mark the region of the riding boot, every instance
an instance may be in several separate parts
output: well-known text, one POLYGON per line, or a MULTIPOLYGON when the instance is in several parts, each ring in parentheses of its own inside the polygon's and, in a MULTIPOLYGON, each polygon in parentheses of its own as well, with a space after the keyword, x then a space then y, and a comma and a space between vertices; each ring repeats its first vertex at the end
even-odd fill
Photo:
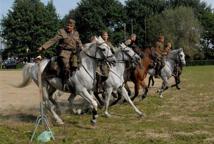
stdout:
POLYGON ((62 79, 63 89, 67 91, 69 90, 69 86, 68 81, 69 83, 70 70, 66 70, 68 69, 64 70, 64 73, 62 79))
POLYGON ((155 78, 158 78, 159 76, 158 77, 160 68, 160 66, 158 62, 155 67, 155 78))

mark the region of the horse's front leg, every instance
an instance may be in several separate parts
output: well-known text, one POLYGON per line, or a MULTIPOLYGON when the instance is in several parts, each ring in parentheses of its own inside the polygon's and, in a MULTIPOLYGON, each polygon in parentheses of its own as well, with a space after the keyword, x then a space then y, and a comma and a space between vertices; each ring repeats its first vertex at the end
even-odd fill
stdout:
POLYGON ((180 75, 178 75, 174 77, 175 81, 175 84, 170 87, 172 87, 176 86, 177 89, 180 90, 179 83, 180 85, 180 75))
POLYGON ((163 98, 163 95, 162 95, 164 91, 168 89, 168 84, 169 86, 168 81, 168 79, 165 77, 161 79, 163 80, 162 84, 161 89, 160 87, 159 94, 160 98, 163 98))
POLYGON ((142 112, 134 105, 132 101, 128 95, 128 94, 125 88, 123 86, 121 89, 122 95, 130 105, 134 108, 135 112, 137 112, 139 116, 143 116, 143 112, 142 112))
POLYGON ((91 121, 92 125, 96 125, 97 120, 96 119, 98 118, 97 109, 98 105, 95 99, 92 95, 90 95, 86 88, 82 88, 79 92, 81 97, 82 96, 85 100, 87 100, 92 107, 92 120, 91 121))
POLYGON ((143 99, 147 96, 148 90, 148 88, 144 81, 145 80, 141 81, 141 85, 144 90, 144 92, 142 96, 142 100, 143 99))
POLYGON ((138 80, 135 82, 134 83, 135 88, 134 86, 135 90, 135 95, 131 98, 132 102, 139 94, 139 89, 140 81, 138 80))
POLYGON ((151 81, 152 82, 152 86, 154 86, 154 79, 152 74, 151 76, 150 74, 149 78, 148 82, 149 80, 148 85, 148 89, 150 86, 151 81))
POLYGON ((126 81, 125 86, 125 87, 127 91, 129 96, 131 97, 131 91, 126 81))
POLYGON ((43 99, 45 102, 46 106, 48 109, 52 114, 54 118, 58 124, 62 125, 65 123, 63 121, 58 115, 55 111, 56 107, 55 103, 56 105, 56 103, 54 99, 50 99, 52 98, 52 94, 50 95, 49 96, 50 92, 49 94, 48 91, 46 87, 44 86, 42 90, 43 90, 43 99))
POLYGON ((105 112, 104 113, 106 117, 110 117, 111 116, 108 111, 109 104, 111 96, 113 89, 111 86, 110 88, 108 88, 104 91, 105 97, 105 112))

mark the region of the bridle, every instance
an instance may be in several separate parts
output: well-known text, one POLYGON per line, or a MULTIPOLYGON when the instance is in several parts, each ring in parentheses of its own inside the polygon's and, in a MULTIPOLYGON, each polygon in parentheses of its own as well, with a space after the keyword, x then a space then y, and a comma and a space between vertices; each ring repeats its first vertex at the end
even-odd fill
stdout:
POLYGON ((87 52, 88 49, 92 48, 93 47, 93 43, 92 45, 89 45, 91 46, 86 50, 83 50, 84 54, 91 58, 96 60, 97 61, 105 61, 109 62, 109 60, 108 59, 113 57, 114 55, 113 54, 109 56, 105 56, 103 52, 104 51, 106 51, 100 47, 101 45, 105 43, 105 42, 102 43, 98 45, 99 44, 95 43, 96 47, 95 55, 93 56, 89 55, 87 52), (103 58, 98 58, 96 57, 98 52, 100 51, 103 58))
MULTIPOLYGON (((99 45, 98 47, 96 42, 95 45, 96 43, 96 49, 95 54, 96 55, 92 56, 87 53, 88 49, 92 48, 93 46, 93 44, 89 46, 90 47, 86 50, 83 50, 84 54, 90 58, 95 60, 96 62, 103 61, 109 62, 108 59, 109 58, 113 57, 114 55, 113 54, 109 56, 105 56, 103 52, 104 51, 106 51, 99 46, 102 45, 104 42, 100 44, 99 45), (98 58, 96 57, 98 52, 99 51, 100 51, 103 58, 98 58)), ((93 77, 88 71, 85 67, 86 66, 82 65, 83 68, 92 79, 94 82, 95 78, 93 78, 93 77)))
POLYGON ((115 62, 120 63, 125 63, 126 61, 124 57, 125 57, 124 54, 125 54, 132 60, 130 61, 134 61, 134 58, 137 54, 134 52, 135 53, 131 56, 128 52, 129 51, 124 49, 126 48, 130 48, 127 46, 125 47, 120 49, 122 52, 122 56, 123 56, 121 60, 118 60, 115 62))

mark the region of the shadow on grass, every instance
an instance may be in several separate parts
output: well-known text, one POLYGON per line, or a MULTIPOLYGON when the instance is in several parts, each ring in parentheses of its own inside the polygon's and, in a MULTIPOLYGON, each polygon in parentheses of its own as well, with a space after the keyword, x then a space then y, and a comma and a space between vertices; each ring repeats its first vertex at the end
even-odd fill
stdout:
POLYGON ((76 121, 72 121, 74 122, 69 122, 69 124, 73 125, 75 127, 87 130, 91 130, 96 128, 96 126, 93 126, 89 124, 82 124, 76 121))
POLYGON ((0 119, 3 120, 11 120, 23 122, 35 122, 35 121, 37 117, 37 116, 30 114, 19 113, 17 114, 12 114, 4 115, 0 115, 0 119))

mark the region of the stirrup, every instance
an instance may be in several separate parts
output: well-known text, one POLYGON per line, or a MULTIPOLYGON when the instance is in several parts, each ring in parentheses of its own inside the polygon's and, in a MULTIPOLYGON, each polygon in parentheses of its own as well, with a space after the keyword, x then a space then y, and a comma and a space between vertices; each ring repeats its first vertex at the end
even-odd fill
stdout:
POLYGON ((70 90, 69 86, 70 85, 66 83, 64 84, 63 85, 63 90, 68 91, 70 90))

